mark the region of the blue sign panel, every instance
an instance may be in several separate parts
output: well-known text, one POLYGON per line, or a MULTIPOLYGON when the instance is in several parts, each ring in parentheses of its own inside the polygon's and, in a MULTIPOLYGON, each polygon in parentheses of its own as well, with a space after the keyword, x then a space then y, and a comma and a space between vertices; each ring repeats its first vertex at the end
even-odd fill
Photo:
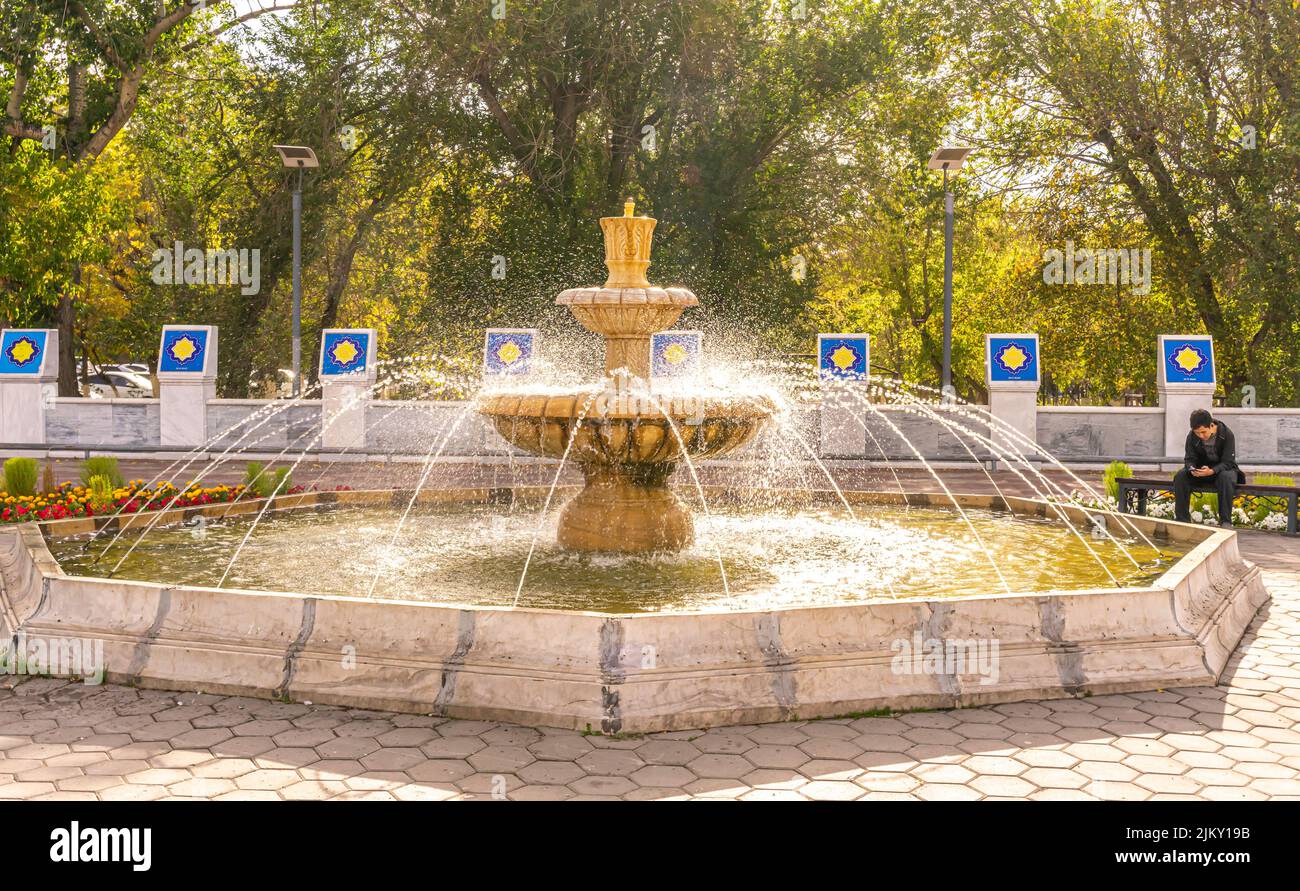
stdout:
POLYGON ((836 379, 865 380, 869 375, 869 336, 865 334, 820 334, 818 344, 818 376, 823 379, 836 379))
POLYGON ((990 336, 988 340, 990 382, 1016 382, 1020 381, 1035 382, 1039 381, 1038 341, 1036 337, 1014 336, 990 336))
POLYGON ((371 335, 367 332, 328 331, 323 332, 323 339, 320 375, 327 376, 356 374, 366 371, 371 335))
POLYGON ((184 372, 203 373, 207 359, 208 331, 204 329, 171 329, 164 331, 158 367, 159 372, 184 372))
POLYGON ((0 338, 0 374, 14 374, 33 375, 40 372, 46 357, 47 332, 40 330, 6 330, 0 338))
POLYGON ((1211 384, 1215 383, 1215 375, 1212 340, 1208 337, 1177 338, 1162 339, 1163 362, 1166 382, 1171 383, 1192 383, 1211 384))
POLYGON ((534 329, 489 329, 485 334, 484 371, 487 375, 518 375, 530 373, 535 352, 537 335, 534 329))
POLYGON ((681 377, 688 376, 698 371, 702 352, 702 333, 697 331, 668 331, 651 334, 651 378, 681 377))

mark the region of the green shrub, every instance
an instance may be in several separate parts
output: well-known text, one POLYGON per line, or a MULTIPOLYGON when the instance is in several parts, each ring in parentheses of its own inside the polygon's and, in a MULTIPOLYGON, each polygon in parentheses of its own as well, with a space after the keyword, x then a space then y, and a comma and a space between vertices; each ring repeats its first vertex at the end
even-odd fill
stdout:
POLYGON ((4 462, 3 489, 11 495, 20 496, 33 496, 37 494, 36 490, 38 475, 38 462, 32 458, 14 457, 4 462))
MULTIPOLYGON (((1257 497, 1251 518, 1254 523, 1259 523, 1272 513, 1281 513, 1287 511, 1287 499, 1280 497, 1257 497)), ((1251 483, 1258 485, 1269 485, 1294 487, 1295 483, 1293 478, 1270 473, 1263 473, 1255 476, 1251 483)))
POLYGON ((1107 496, 1114 501, 1118 501, 1118 484, 1117 479, 1123 477, 1131 477, 1133 473, 1131 466, 1124 462, 1116 460, 1109 463, 1104 470, 1103 480, 1107 496))
POLYGON ((124 486, 124 479, 120 471, 117 458, 109 456, 98 456, 89 458, 82 462, 80 476, 83 485, 89 486, 91 478, 99 476, 108 479, 114 489, 124 486))
POLYGON ((1218 497, 1216 493, 1194 492, 1191 497, 1190 504, 1190 511, 1194 512, 1199 511, 1217 516, 1218 508, 1218 497))
POLYGON ((244 482, 245 487, 257 497, 266 498, 276 494, 282 494, 292 487, 292 481, 289 468, 283 467, 273 472, 268 471, 261 462, 249 462, 246 469, 246 474, 244 482))
POLYGON ((109 477, 102 475, 90 476, 87 485, 89 490, 90 504, 93 510, 98 513, 111 505, 113 500, 113 492, 116 488, 109 477))

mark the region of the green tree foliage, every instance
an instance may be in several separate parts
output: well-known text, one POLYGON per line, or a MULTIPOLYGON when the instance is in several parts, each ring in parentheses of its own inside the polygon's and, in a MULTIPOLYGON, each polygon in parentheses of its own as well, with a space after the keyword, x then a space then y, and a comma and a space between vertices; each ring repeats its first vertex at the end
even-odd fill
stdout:
POLYGON ((441 353, 472 363, 484 326, 577 327, 552 301, 560 289, 604 280, 597 217, 620 212, 625 197, 659 219, 651 279, 693 287, 708 307, 691 325, 751 332, 749 349, 806 354, 817 330, 869 330, 876 370, 937 385, 942 351, 943 184, 924 164, 937 144, 965 141, 978 151, 951 184, 956 197, 954 379, 962 396, 982 398, 984 332, 1037 330, 1043 338, 1047 393, 1107 402, 1135 389, 1153 397, 1155 334, 1204 330, 1214 335, 1227 396, 1249 382, 1266 404, 1300 400, 1294 352, 1300 248, 1300 101, 1295 93, 1300 16, 1294 3, 1208 0, 999 0, 937 8, 896 0, 772 4, 766 0, 548 0, 508 4, 501 18, 482 0, 315 0, 239 26, 228 2, 197 9, 177 0, 49 0, 0 0, 0 93, 7 98, 1 176, 0 273, 4 320, 75 328, 78 342, 103 358, 152 358, 164 321, 208 321, 222 326, 221 393, 236 397, 289 362, 290 194, 297 174, 278 166, 273 143, 312 145, 322 165, 304 177, 304 364, 311 368, 321 327, 376 326, 386 355, 441 353), (1151 287, 1048 283, 1044 251, 1075 245, 1152 251, 1151 287), (258 250, 261 288, 247 295, 231 283, 158 283, 151 275, 159 250, 184 247, 258 250), (54 151, 40 148, 46 124, 59 134, 54 151))

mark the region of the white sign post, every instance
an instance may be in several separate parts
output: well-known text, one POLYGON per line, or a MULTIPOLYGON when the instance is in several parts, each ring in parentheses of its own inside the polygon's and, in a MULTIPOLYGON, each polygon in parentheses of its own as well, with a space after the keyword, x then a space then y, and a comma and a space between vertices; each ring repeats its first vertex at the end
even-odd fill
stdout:
POLYGON ((164 325, 161 336, 157 376, 159 383, 160 443, 163 447, 172 446, 194 447, 207 441, 207 410, 209 401, 216 398, 218 331, 217 326, 180 325, 164 325))
POLYGON ((57 395, 59 341, 57 329, 8 329, 0 332, 0 442, 37 445, 46 444, 45 421, 46 411, 57 395))
POLYGON ((322 334, 319 378, 322 389, 322 446, 326 448, 352 449, 363 448, 366 440, 366 418, 369 393, 377 378, 375 329, 325 329, 322 334))

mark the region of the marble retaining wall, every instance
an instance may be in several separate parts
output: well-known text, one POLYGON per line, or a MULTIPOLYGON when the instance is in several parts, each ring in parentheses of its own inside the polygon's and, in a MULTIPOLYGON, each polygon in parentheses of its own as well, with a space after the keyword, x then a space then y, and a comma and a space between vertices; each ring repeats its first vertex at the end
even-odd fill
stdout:
MULTIPOLYGON (((784 445, 792 454, 807 453, 793 436, 795 432, 824 458, 868 459, 916 459, 904 435, 927 460, 964 461, 972 456, 946 422, 964 425, 980 436, 990 436, 990 422, 978 413, 984 406, 955 409, 932 407, 942 421, 916 410, 882 405, 878 414, 862 408, 830 405, 796 412, 784 445)), ((1163 408, 1039 406, 1036 415, 1037 444, 1060 459, 1076 461, 1105 461, 1118 458, 1140 463, 1182 456, 1165 454, 1163 408)), ((443 456, 502 456, 512 451, 488 425, 462 402, 376 401, 366 404, 364 452, 422 454, 447 435, 443 456)), ((83 448, 160 447, 160 411, 157 399, 105 399, 57 398, 45 413, 46 445, 83 448)), ((322 406, 320 400, 306 400, 272 417, 266 400, 209 400, 206 431, 218 450, 234 444, 237 450, 262 451, 320 447, 322 406), (242 421, 242 425, 222 436, 217 436, 242 421)), ((1247 465, 1300 464, 1300 409, 1259 409, 1221 408, 1215 410, 1237 433, 1239 460, 1247 465)), ((965 438, 979 459, 994 457, 989 449, 975 439, 965 438)), ((748 448, 768 448, 760 439, 748 448)), ((0 429, 0 443, 10 442, 0 429)))

